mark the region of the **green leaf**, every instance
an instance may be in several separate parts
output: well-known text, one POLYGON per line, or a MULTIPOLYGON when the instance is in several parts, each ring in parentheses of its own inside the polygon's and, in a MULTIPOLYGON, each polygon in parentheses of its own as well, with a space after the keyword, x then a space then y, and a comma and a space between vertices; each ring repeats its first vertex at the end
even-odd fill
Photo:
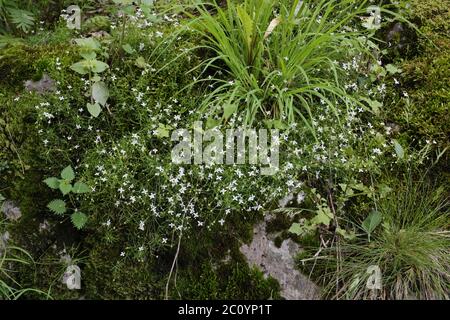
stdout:
POLYGON ((362 226, 363 230, 367 233, 369 237, 369 242, 370 240, 370 235, 381 222, 382 220, 381 214, 377 211, 372 211, 364 221, 363 220, 362 226))
POLYGON ((156 131, 157 131, 156 136, 159 138, 169 137, 169 131, 171 128, 170 126, 162 124, 159 124, 159 126, 156 131))
POLYGON ((231 115, 237 111, 238 107, 236 104, 228 104, 224 106, 224 113, 223 115, 225 119, 231 118, 230 117, 231 115))
POLYGON ((60 183, 58 178, 54 177, 50 177, 44 180, 44 181, 47 185, 49 187, 53 189, 58 189, 60 183))
POLYGON ((0 195, 0 203, 1 203, 5 200, 7 199, 1 194, 0 195))
MULTIPOLYGON (((35 19, 33 13, 25 10, 19 9, 17 9, 9 7, 7 10, 9 14, 11 20, 15 25, 18 29, 22 29, 22 31, 27 32, 31 29, 34 24, 35 19)), ((7 6, 4 2, 3 6, 7 6)), ((0 8, 3 9, 1 4, 0 5, 0 8)))
POLYGON ((136 50, 132 48, 130 44, 125 44, 121 47, 125 50, 124 51, 130 54, 133 54, 135 51, 136 50))
POLYGON ((385 66, 386 71, 391 74, 393 75, 397 73, 401 73, 402 71, 402 70, 398 68, 394 65, 393 64, 389 64, 385 66))
POLYGON ((87 103, 87 108, 89 113, 94 117, 98 117, 101 111, 101 107, 100 107, 99 103, 95 103, 93 104, 87 103))
POLYGON ((212 119, 214 118, 209 117, 206 122, 206 128, 209 129, 213 128, 219 125, 220 123, 220 121, 218 120, 212 119))
POLYGON ((86 63, 87 60, 82 60, 84 61, 77 62, 70 66, 71 69, 80 74, 83 75, 87 74, 89 71, 88 67, 86 63))
POLYGON ((106 63, 96 60, 88 60, 91 66, 91 71, 96 73, 100 73, 104 71, 109 67, 106 63))
POLYGON ((395 152, 396 152, 397 156, 399 159, 403 159, 404 157, 404 150, 403 148, 397 140, 393 140, 395 152))
POLYGON ((248 49, 250 49, 252 45, 252 41, 254 28, 254 23, 252 19, 249 14, 245 11, 245 7, 244 5, 240 5, 238 6, 237 7, 237 14, 242 26, 243 33, 246 43, 248 49))
POLYGON ((139 56, 135 61, 135 65, 138 67, 143 69, 146 68, 147 64, 145 60, 142 56, 139 56))
POLYGON ((90 192, 90 190, 89 186, 82 182, 76 182, 73 187, 72 189, 74 193, 86 193, 90 192))
POLYGON ((79 230, 83 228, 87 221, 88 217, 83 213, 79 211, 75 212, 71 215, 71 220, 74 226, 79 230))
POLYGON ((327 226, 329 226, 330 223, 334 216, 330 209, 327 207, 323 207, 319 209, 318 208, 317 214, 312 220, 313 224, 319 225, 317 224, 323 224, 327 226))
POLYGON ((79 54, 85 59, 88 60, 92 60, 96 58, 96 53, 91 51, 87 52, 83 52, 79 54))
POLYGON ((71 192, 72 190, 72 185, 66 181, 65 182, 64 180, 60 182, 59 187, 60 191, 65 195, 71 192))
POLYGON ((86 52, 93 51, 98 51, 101 49, 101 45, 99 41, 94 38, 90 37, 92 38, 83 38, 75 39, 76 44, 80 47, 80 50, 82 50, 86 52))
POLYGON ((61 215, 65 213, 67 209, 66 210, 66 205, 64 201, 59 199, 57 199, 52 201, 46 206, 55 214, 61 215))
POLYGON ((342 229, 338 227, 336 230, 337 234, 341 235, 344 239, 348 240, 352 240, 356 238, 356 234, 353 232, 349 232, 344 229, 342 229))
POLYGON ((288 231, 291 233, 295 234, 296 235, 301 235, 302 233, 302 229, 300 224, 298 223, 293 223, 288 231))
POLYGON ((70 165, 68 166, 62 170, 61 175, 62 179, 63 179, 69 182, 71 181, 75 178, 75 174, 71 166, 70 165))
POLYGON ((92 96, 95 101, 99 104, 103 106, 106 104, 107 100, 109 97, 109 91, 105 83, 103 82, 97 82, 93 85, 92 90, 92 96))

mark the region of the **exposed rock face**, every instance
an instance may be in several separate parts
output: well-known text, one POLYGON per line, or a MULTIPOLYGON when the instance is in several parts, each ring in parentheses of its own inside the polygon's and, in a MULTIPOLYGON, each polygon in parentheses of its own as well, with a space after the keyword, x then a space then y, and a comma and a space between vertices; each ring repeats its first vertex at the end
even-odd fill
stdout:
POLYGON ((25 89, 28 91, 34 91, 38 93, 39 94, 43 94, 47 92, 55 91, 56 89, 55 85, 55 81, 52 79, 46 74, 44 74, 41 80, 37 81, 28 80, 24 82, 25 89))
POLYGON ((271 218, 269 215, 264 221, 255 226, 253 239, 251 245, 243 245, 240 249, 247 259, 249 265, 258 267, 263 271, 266 276, 271 276, 280 282, 281 289, 281 295, 288 300, 304 300, 319 299, 320 288, 296 269, 293 257, 301 251, 299 245, 289 239, 284 241, 279 249, 275 244, 271 236, 266 233, 266 224, 271 218))

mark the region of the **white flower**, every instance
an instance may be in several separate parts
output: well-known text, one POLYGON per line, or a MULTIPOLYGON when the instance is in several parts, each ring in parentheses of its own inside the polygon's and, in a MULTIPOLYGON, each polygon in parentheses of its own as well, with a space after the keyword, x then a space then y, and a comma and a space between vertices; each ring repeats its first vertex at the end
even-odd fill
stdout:
POLYGON ((139 229, 143 231, 145 230, 145 222, 141 220, 139 224, 139 229))

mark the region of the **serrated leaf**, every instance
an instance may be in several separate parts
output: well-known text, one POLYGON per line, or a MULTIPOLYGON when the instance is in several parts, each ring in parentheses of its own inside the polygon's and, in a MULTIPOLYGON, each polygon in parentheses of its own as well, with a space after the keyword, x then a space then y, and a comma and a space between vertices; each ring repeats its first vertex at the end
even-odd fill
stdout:
POLYGON ((109 91, 105 83, 103 82, 97 82, 93 85, 92 90, 92 96, 94 100, 98 103, 103 106, 106 104, 107 100, 109 97, 109 91))
POLYGON ((291 233, 295 234, 296 235, 301 235, 302 233, 302 229, 300 224, 298 223, 293 223, 288 231, 291 233))
POLYGON ((403 159, 404 157, 404 150, 403 148, 397 140, 393 140, 394 146, 395 151, 397 156, 399 159, 403 159))
POLYGON ((98 117, 101 111, 101 107, 100 107, 99 103, 95 103, 93 104, 87 103, 87 109, 90 114, 94 117, 98 117))
POLYGON ((75 193, 86 193, 90 192, 90 189, 88 185, 82 182, 76 182, 73 186, 72 191, 75 193))
POLYGON ((83 213, 79 211, 75 212, 71 215, 71 220, 74 226, 79 230, 83 228, 87 221, 88 217, 83 213))
POLYGON ((63 179, 69 182, 71 181, 75 178, 75 174, 71 166, 70 165, 68 166, 62 170, 61 175, 62 179, 63 179))
POLYGON ((59 199, 57 199, 52 201, 46 206, 55 214, 61 215, 65 213, 67 209, 66 210, 66 205, 64 201, 59 199))
POLYGON ((66 181, 64 180, 60 182, 59 187, 59 188, 63 195, 65 195, 71 192, 72 190, 72 185, 66 181))
POLYGON ((372 211, 364 221, 363 220, 362 226, 363 230, 367 233, 369 237, 369 242, 370 240, 370 235, 381 222, 382 218, 380 213, 377 211, 372 211))
POLYGON ((58 178, 54 177, 50 177, 44 180, 44 181, 47 185, 49 187, 53 189, 58 189, 60 183, 58 178))

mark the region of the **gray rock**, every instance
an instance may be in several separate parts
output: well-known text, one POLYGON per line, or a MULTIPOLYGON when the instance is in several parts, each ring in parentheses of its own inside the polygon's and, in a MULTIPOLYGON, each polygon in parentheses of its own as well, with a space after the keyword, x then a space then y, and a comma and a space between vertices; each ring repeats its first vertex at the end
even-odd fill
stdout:
POLYGON ((6 216, 6 218, 12 221, 17 221, 21 216, 21 211, 19 207, 17 206, 15 202, 11 200, 8 200, 4 202, 1 208, 1 210, 6 216))
POLYGON ((56 89, 55 85, 55 81, 52 79, 46 74, 44 74, 41 80, 37 81, 28 80, 24 82, 25 89, 30 92, 34 91, 38 93, 38 94, 42 94, 48 92, 55 91, 56 89))
POLYGON ((289 239, 285 240, 279 248, 275 245, 273 240, 274 236, 266 234, 266 224, 272 218, 269 215, 264 221, 255 226, 253 239, 250 245, 245 245, 241 246, 240 250, 246 258, 249 265, 258 267, 263 271, 266 277, 271 276, 279 282, 281 289, 281 295, 288 300, 313 300, 320 298, 320 288, 307 277, 299 272, 295 265, 294 256, 298 254, 302 250, 299 245, 289 239))

